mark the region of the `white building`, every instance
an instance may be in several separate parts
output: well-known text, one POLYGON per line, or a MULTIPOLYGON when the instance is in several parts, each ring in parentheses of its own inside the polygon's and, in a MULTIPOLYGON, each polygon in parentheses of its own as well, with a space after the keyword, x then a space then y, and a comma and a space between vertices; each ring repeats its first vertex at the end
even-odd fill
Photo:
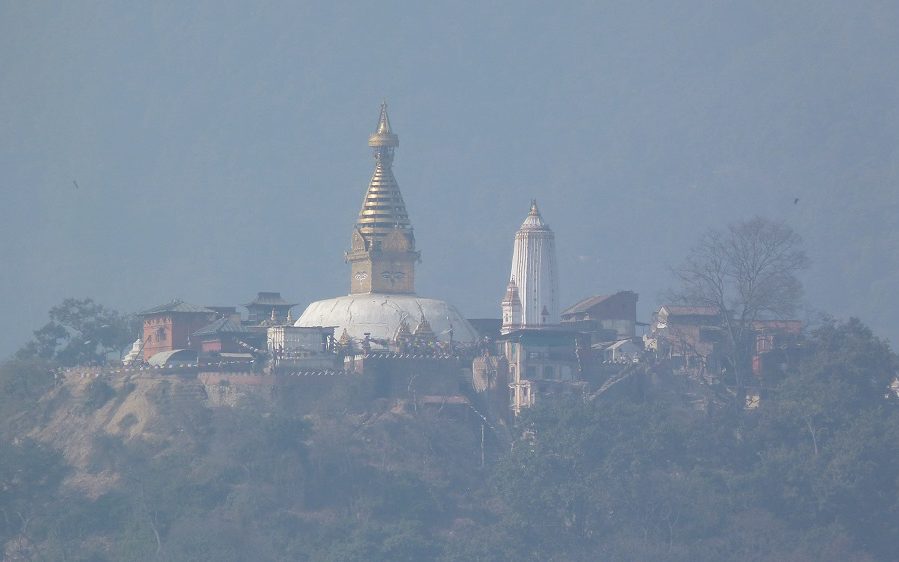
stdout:
POLYGON ((276 356, 280 354, 309 355, 328 353, 333 337, 334 328, 316 327, 299 327, 283 325, 268 327, 267 334, 267 345, 269 352, 276 356))
POLYGON ((514 306, 511 298, 505 298, 503 304, 504 327, 509 328, 509 324, 519 327, 537 327, 548 324, 557 324, 559 320, 559 288, 554 236, 553 232, 544 222, 537 207, 536 201, 532 201, 530 212, 515 236, 509 287, 507 289, 507 297, 511 296, 512 288, 517 288, 518 306, 514 306))

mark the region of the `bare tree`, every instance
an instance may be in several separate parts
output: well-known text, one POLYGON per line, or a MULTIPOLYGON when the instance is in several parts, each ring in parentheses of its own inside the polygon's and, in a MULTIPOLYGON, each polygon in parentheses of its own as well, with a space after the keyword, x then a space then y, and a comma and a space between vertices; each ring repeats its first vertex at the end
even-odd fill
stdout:
POLYGON ((795 313, 802 296, 802 285, 796 275, 808 265, 808 258, 803 250, 801 237, 783 222, 756 217, 746 221, 734 223, 723 230, 714 229, 705 233, 680 266, 672 269, 679 286, 671 295, 672 299, 683 304, 717 307, 720 312, 723 332, 727 340, 727 349, 723 350, 735 377, 735 383, 740 396, 747 372, 751 369, 751 357, 754 340, 754 325, 758 320, 787 318, 795 313))

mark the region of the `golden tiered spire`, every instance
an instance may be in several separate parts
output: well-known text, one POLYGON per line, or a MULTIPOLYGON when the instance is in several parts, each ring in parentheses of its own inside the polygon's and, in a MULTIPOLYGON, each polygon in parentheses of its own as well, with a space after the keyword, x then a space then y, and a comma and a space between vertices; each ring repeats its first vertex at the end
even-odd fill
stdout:
POLYGON ((372 147, 376 163, 375 171, 370 181, 357 222, 356 227, 365 239, 369 247, 373 247, 396 228, 411 232, 412 228, 399 187, 392 171, 392 163, 395 149, 399 144, 398 136, 391 131, 386 102, 382 103, 376 132, 369 137, 369 146, 372 147))
POLYGON ((392 170, 394 152, 399 143, 398 136, 392 131, 385 102, 381 106, 376 130, 369 138, 368 144, 372 148, 376 163, 375 170, 371 179, 353 232, 351 249, 347 254, 347 261, 352 263, 351 293, 414 293, 414 262, 419 260, 419 254, 416 250, 413 231, 400 190, 392 170))

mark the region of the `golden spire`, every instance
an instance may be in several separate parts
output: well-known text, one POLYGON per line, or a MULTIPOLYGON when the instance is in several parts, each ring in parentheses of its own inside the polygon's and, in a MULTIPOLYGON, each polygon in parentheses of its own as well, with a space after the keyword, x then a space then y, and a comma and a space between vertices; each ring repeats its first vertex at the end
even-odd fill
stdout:
POLYGON ((370 181, 357 222, 356 227, 371 247, 395 229, 399 228, 410 233, 412 228, 399 187, 392 171, 392 165, 394 150, 399 144, 398 136, 392 132, 385 102, 381 106, 376 132, 369 137, 368 145, 373 149, 376 165, 374 173, 370 181))
POLYGON ((381 105, 377 128, 368 141, 376 161, 375 169, 368 186, 351 239, 351 250, 346 253, 346 260, 352 264, 351 279, 351 293, 371 293, 414 294, 414 263, 420 259, 420 253, 416 250, 413 231, 400 190, 392 170, 394 151, 399 144, 398 136, 392 131, 385 102, 381 105))

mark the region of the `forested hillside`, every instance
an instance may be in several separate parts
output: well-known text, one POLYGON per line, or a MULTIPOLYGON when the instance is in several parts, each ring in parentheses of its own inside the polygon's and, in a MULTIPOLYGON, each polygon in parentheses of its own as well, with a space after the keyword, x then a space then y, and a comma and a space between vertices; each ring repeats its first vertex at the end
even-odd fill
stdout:
POLYGON ((0 372, 0 539, 7 560, 89 561, 198 560, 893 560, 899 557, 894 528, 899 508, 899 414, 894 396, 884 396, 899 367, 899 359, 862 324, 854 321, 826 325, 809 335, 800 367, 774 382, 757 410, 697 409, 670 387, 645 384, 590 400, 545 401, 523 415, 512 429, 486 427, 482 447, 480 418, 458 410, 415 408, 395 402, 362 400, 359 388, 347 383, 311 407, 285 392, 273 407, 207 408, 193 381, 185 379, 54 382, 53 364, 37 360, 7 362, 0 372))

